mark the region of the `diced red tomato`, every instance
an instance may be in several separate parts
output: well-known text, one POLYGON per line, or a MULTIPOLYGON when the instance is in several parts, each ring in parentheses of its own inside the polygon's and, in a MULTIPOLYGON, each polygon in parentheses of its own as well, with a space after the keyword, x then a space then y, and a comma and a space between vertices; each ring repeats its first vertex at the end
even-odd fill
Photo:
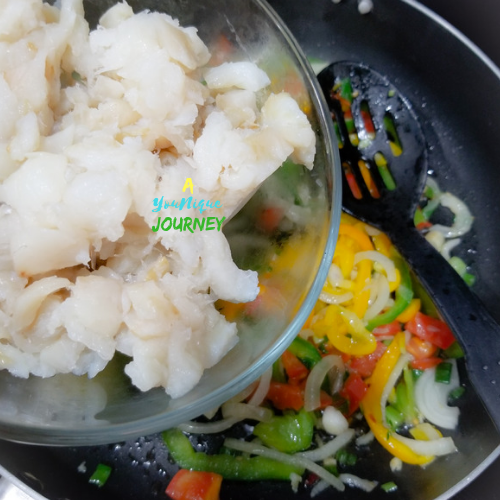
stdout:
POLYGON ((427 358, 423 358, 414 360, 410 363, 410 365, 413 369, 420 370, 424 370, 435 367, 443 361, 441 358, 435 357, 431 357, 427 358))
POLYGON ((401 323, 396 320, 391 323, 379 326, 373 329, 372 333, 376 336, 391 336, 395 335, 401 331, 402 331, 401 327, 401 323))
POLYGON ((363 378, 369 377, 372 373, 378 361, 385 351, 387 347, 381 342, 377 342, 377 346, 374 352, 368 355, 359 357, 352 357, 349 364, 349 372, 358 374, 363 378))
POLYGON ((410 340, 407 342, 406 347, 407 352, 411 354, 415 359, 420 359, 429 358, 434 356, 438 348, 433 344, 416 336, 412 336, 410 340))
POLYGON ((278 226, 284 216, 284 212, 282 208, 276 207, 268 207, 262 210, 257 220, 257 227, 261 230, 267 233, 272 233, 278 226))
POLYGON ((360 402, 362 401, 367 391, 368 387, 364 381, 359 374, 355 373, 351 373, 344 384, 343 388, 340 391, 340 395, 346 398, 349 402, 349 415, 353 414, 359 407, 360 402))
POLYGON ((219 500, 220 489, 223 477, 217 473, 180 469, 174 476, 170 482, 166 490, 166 494, 174 500, 219 500))
POLYGON ((451 346, 455 340, 454 335, 446 324, 440 320, 426 315, 420 312, 418 312, 413 319, 406 323, 405 328, 410 332, 420 338, 429 342, 442 349, 446 349, 451 346))
POLYGON ((288 378, 288 383, 292 385, 298 385, 308 377, 309 371, 305 365, 292 353, 290 351, 286 350, 282 355, 281 359, 283 366, 288 378))
MULTIPOLYGON (((298 411, 304 406, 304 388, 303 384, 299 386, 276 382, 272 381, 266 398, 271 401, 275 408, 280 410, 291 409, 298 411)), ((320 397, 320 408, 324 408, 332 404, 332 398, 325 392, 321 390, 320 397)))

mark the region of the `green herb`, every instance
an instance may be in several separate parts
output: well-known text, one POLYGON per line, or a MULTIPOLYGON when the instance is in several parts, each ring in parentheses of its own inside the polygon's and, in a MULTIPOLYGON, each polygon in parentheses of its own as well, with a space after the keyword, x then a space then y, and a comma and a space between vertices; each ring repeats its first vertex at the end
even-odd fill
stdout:
POLYGON ((84 84, 83 78, 82 77, 77 71, 73 71, 71 74, 72 79, 79 83, 84 84))
POLYGON ((99 463, 96 468, 94 472, 89 479, 89 482, 98 486, 98 487, 102 487, 107 481, 113 469, 109 466, 101 463, 99 463))
POLYGON ((450 383, 453 366, 451 363, 443 362, 436 366, 435 373, 435 382, 439 383, 448 384, 450 383))
POLYGON ((355 465, 357 461, 357 457, 355 454, 348 451, 346 449, 342 448, 343 449, 338 450, 335 456, 337 463, 341 466, 353 466, 355 465))
POLYGON ((381 485, 381 488, 387 493, 389 493, 397 491, 398 487, 397 486, 394 482, 390 481, 381 485))
POLYGON ((465 388, 461 386, 454 388, 449 394, 448 397, 449 402, 456 402, 465 392, 465 388))

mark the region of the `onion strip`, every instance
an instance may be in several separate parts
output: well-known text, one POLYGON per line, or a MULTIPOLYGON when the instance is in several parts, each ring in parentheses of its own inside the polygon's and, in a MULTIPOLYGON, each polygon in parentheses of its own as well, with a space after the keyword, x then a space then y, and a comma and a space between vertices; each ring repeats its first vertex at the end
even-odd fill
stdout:
POLYGON ((320 394, 321 386, 325 378, 331 369, 335 367, 343 374, 345 369, 342 359, 336 355, 327 355, 313 367, 307 379, 304 394, 304 407, 306 411, 315 411, 320 405, 320 394))
POLYGON ((232 417, 223 419, 213 422, 199 422, 189 421, 179 425, 177 428, 184 432, 198 434, 212 434, 221 432, 226 430, 230 428, 235 424, 241 420, 240 418, 232 417))
POLYGON ((382 274, 378 274, 372 281, 373 285, 373 289, 375 297, 374 301, 369 306, 366 312, 364 317, 364 321, 368 321, 374 318, 385 308, 390 297, 390 291, 389 280, 382 274))
POLYGON ((319 480, 312 488, 310 493, 310 497, 313 498, 325 490, 330 486, 327 482, 323 480, 319 480))
POLYGON ((341 480, 314 462, 300 456, 299 454, 291 455, 271 449, 262 445, 247 442, 232 438, 226 438, 223 445, 228 448, 248 453, 252 455, 257 455, 262 456, 284 463, 309 470, 335 488, 340 491, 344 491, 345 487, 341 480))
POLYGON ((354 264, 357 264, 361 261, 366 259, 371 260, 381 265, 384 269, 386 273, 387 279, 391 282, 395 282, 397 278, 396 273, 396 269, 393 261, 381 253, 375 250, 370 250, 366 251, 357 252, 354 257, 354 264))
POLYGON ((314 462, 318 462, 330 457, 334 455, 337 451, 345 446, 354 438, 355 434, 354 429, 348 429, 341 434, 336 437, 328 442, 324 445, 312 450, 307 451, 296 454, 301 457, 305 458, 314 462))
POLYGON ((227 402, 222 405, 222 413, 224 418, 237 418, 241 420, 249 419, 258 421, 267 422, 271 420, 274 414, 272 410, 269 408, 242 403, 227 402))
POLYGON ((454 359, 449 361, 453 365, 450 383, 444 384, 435 382, 435 368, 430 368, 424 371, 415 384, 415 401, 419 410, 428 421, 439 427, 447 429, 455 429, 458 423, 460 411, 458 407, 450 407, 447 403, 449 392, 459 386, 459 380, 458 371, 454 359))
POLYGON ((248 402, 249 405, 259 406, 264 400, 266 396, 269 391, 270 384, 272 376, 272 367, 263 373, 259 380, 259 384, 257 388, 252 396, 248 402))
POLYGON ((439 200, 441 205, 451 210, 454 215, 454 221, 451 227, 445 226, 438 224, 433 225, 432 229, 440 232, 447 238, 455 238, 463 235, 469 231, 472 225, 473 218, 466 204, 455 196, 448 192, 446 192, 441 194, 439 200))
POLYGON ((448 261, 449 261, 451 257, 450 252, 457 246, 461 243, 461 239, 459 238, 455 238, 447 241, 443 244, 441 251, 441 255, 448 261))
POLYGON ((390 436, 409 447, 415 454, 423 456, 442 456, 458 451, 451 437, 444 437, 432 440, 420 440, 408 438, 395 433, 390 436))
POLYGON ((373 433, 371 430, 366 433, 367 434, 363 434, 358 437, 357 437, 355 442, 357 446, 364 446, 370 444, 375 438, 373 433))
POLYGON ((353 292, 346 292, 342 294, 336 295, 338 294, 333 294, 323 291, 320 294, 319 299, 323 302, 330 304, 341 304, 347 302, 353 298, 353 292))
POLYGON ((378 485, 378 481, 372 481, 360 478, 358 476, 348 473, 341 473, 338 478, 344 483, 352 487, 356 487, 366 492, 370 492, 378 485))

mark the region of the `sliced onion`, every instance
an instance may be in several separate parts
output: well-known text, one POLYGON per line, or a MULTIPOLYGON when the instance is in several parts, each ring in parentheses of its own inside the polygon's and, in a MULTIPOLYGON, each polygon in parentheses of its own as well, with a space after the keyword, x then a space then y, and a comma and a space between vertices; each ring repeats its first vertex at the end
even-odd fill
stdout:
POLYGON ((328 274, 328 281, 331 286, 335 288, 348 289, 348 290, 353 288, 353 284, 352 281, 345 279, 339 266, 332 263, 330 266, 328 274))
POLYGON ((330 304, 341 304, 347 302, 353 298, 353 292, 346 292, 342 294, 336 295, 338 294, 333 294, 323 291, 322 291, 319 298, 321 301, 330 304))
POLYGON ((460 411, 457 407, 451 407, 447 405, 448 396, 451 391, 459 386, 460 382, 455 360, 449 361, 453 365, 450 383, 446 384, 435 382, 435 368, 430 368, 424 371, 415 384, 415 401, 417 406, 424 417, 430 422, 439 427, 447 429, 455 429, 457 425, 460 411))
POLYGON ((441 232, 446 238, 453 238, 461 236, 468 232, 472 226, 473 218, 466 204, 458 198, 450 193, 446 192, 441 194, 440 199, 440 204, 445 207, 450 209, 454 215, 454 222, 450 227, 437 224, 432 226, 433 230, 441 232))
POLYGON ((251 398, 248 402, 249 405, 253 405, 257 406, 261 404, 264 400, 266 396, 269 391, 270 384, 272 376, 272 366, 261 375, 257 388, 251 398))
POLYGON ((329 372, 335 367, 343 375, 345 369, 344 364, 340 356, 334 355, 327 355, 313 367, 307 379, 305 388, 304 399, 304 407, 306 411, 315 411, 320 405, 320 392, 322 383, 329 372))
POLYGON ((456 238, 446 241, 442 247, 441 252, 442 256, 447 260, 450 260, 451 256, 450 257, 450 252, 457 246, 461 243, 461 239, 459 238, 456 238))
POLYGON ((402 354, 396 364, 388 378, 385 386, 383 390, 380 403, 382 408, 383 421, 385 426, 387 427, 387 424, 385 416, 385 408, 390 394, 395 385, 402 373, 404 368, 408 362, 413 358, 408 354, 402 354))
POLYGON ((215 416, 219 409, 219 407, 217 407, 210 410, 209 410, 202 415, 209 420, 210 420, 215 416))
POLYGON ((355 440, 357 446, 364 446, 370 444, 375 438, 373 433, 371 430, 366 433, 367 434, 363 434, 356 438, 356 442, 355 440))
POLYGON ((349 427, 349 423, 344 415, 336 408, 332 406, 328 406, 323 410, 322 421, 322 425, 325 431, 333 435, 339 435, 346 431, 349 427))
POLYGON ((308 339, 311 337, 314 337, 314 332, 313 330, 309 328, 305 328, 300 331, 299 334, 300 337, 307 340, 308 339))
POLYGON ((416 454, 422 456, 442 456, 458 451, 451 437, 444 437, 433 440, 420 440, 408 438, 395 433, 390 436, 399 441, 407 446, 416 454))
POLYGON ((344 279, 342 272, 340 268, 340 267, 335 264, 331 263, 328 274, 328 282, 334 287, 338 287, 339 285, 344 279))
POLYGON ((370 236, 376 236, 382 233, 381 232, 381 231, 374 227, 368 224, 364 224, 363 228, 366 233, 370 236))
POLYGON ((378 274, 372 281, 374 285, 373 292, 374 290, 375 300, 370 305, 367 310, 364 317, 364 321, 368 321, 372 319, 378 315, 387 305, 387 303, 390 298, 390 288, 388 279, 383 274, 378 274))
POLYGON ((395 282, 397 278, 396 275, 396 269, 394 264, 392 260, 381 253, 377 251, 373 250, 369 250, 356 253, 354 259, 354 264, 356 264, 363 260, 367 259, 376 262, 381 265, 384 269, 386 273, 387 279, 391 282, 395 282))
POLYGON ((300 454, 291 455, 266 447, 262 445, 248 442, 232 438, 226 438, 224 442, 225 447, 248 453, 252 455, 257 455, 262 456, 301 468, 304 468, 312 472, 332 486, 340 491, 344 491, 345 487, 341 480, 314 462, 299 455, 300 454))
POLYGON ((325 490, 330 486, 326 481, 322 480, 316 482, 311 490, 310 495, 311 498, 313 498, 325 490))
POLYGON ((362 490, 367 492, 371 492, 378 484, 378 482, 364 479, 360 478, 355 475, 347 473, 341 473, 338 478, 344 483, 352 487, 356 487, 362 490))
POLYGON ((246 387, 239 393, 234 396, 230 399, 229 398, 228 402, 240 402, 248 398, 255 390, 258 384, 257 380, 246 387))
POLYGON ((294 493, 298 493, 298 491, 301 481, 302 483, 302 478, 300 475, 293 473, 290 476, 291 486, 292 490, 294 493))
POLYGON ((431 229, 425 236, 425 238, 437 251, 441 253, 442 250, 445 243, 445 238, 443 234, 437 230, 431 229))
POLYGON ((403 463, 401 459, 397 457, 393 457, 390 461, 389 465, 392 472, 397 472, 402 470, 403 464, 403 463))
POLYGON ((329 457, 333 456, 336 452, 347 445, 354 437, 355 433, 354 429, 348 429, 338 436, 325 444, 315 449, 309 451, 301 452, 296 455, 298 455, 314 462, 318 462, 324 460, 329 457))
POLYGON ((272 410, 269 408, 242 403, 227 402, 222 405, 222 413, 224 418, 237 418, 240 420, 248 419, 266 422, 271 420, 274 414, 272 410))
POLYGON ((205 423, 189 421, 182 424, 177 427, 182 431, 190 433, 199 434, 209 434, 218 433, 226 430, 230 428, 239 421, 242 419, 238 418, 232 417, 230 418, 222 419, 218 421, 205 423))

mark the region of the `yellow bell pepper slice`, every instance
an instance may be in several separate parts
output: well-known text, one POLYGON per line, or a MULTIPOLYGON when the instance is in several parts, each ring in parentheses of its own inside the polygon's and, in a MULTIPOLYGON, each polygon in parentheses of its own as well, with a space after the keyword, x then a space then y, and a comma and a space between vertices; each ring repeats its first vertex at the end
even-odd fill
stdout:
POLYGON ((421 306, 421 300, 418 298, 413 298, 407 308, 395 319, 402 323, 406 323, 412 319, 420 310, 421 306))
POLYGON ((371 237, 375 246, 375 249, 387 257, 391 257, 391 248, 392 244, 388 236, 384 233, 380 233, 371 237))
POLYGON ((370 354, 376 350, 376 339, 374 335, 365 328, 363 323, 355 313, 339 305, 329 305, 325 317, 325 324, 329 326, 327 332, 327 336, 330 342, 335 348, 344 353, 355 356, 362 356, 370 354))
POLYGON ((359 246, 362 252, 363 251, 373 250, 374 248, 369 236, 359 228, 355 226, 341 223, 339 227, 339 235, 343 235, 347 236, 356 242, 359 246))
POLYGON ((397 363, 402 353, 402 346, 404 346, 405 339, 404 332, 399 332, 395 337, 377 364, 370 380, 370 385, 361 403, 361 407, 367 422, 375 437, 383 447, 387 449, 390 453, 406 463, 419 465, 423 465, 432 461, 434 457, 418 455, 405 444, 392 437, 393 431, 384 424, 384 418, 381 400, 384 389, 390 375, 397 363))
POLYGON ((355 253, 343 239, 339 237, 339 241, 337 243, 333 259, 333 263, 337 265, 340 269, 344 278, 349 279, 354 266, 354 257, 355 253))

